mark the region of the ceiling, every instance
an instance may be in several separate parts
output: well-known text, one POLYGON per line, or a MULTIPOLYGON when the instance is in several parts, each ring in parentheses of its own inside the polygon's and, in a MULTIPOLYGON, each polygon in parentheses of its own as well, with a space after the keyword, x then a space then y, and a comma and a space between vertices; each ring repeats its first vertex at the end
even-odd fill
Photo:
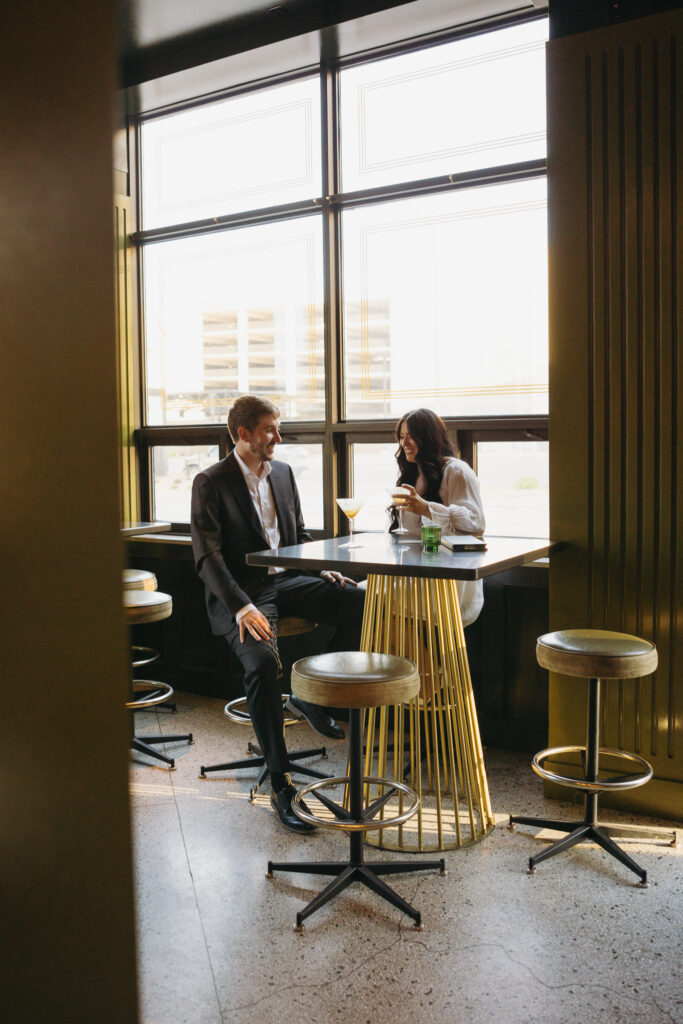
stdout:
MULTIPOLYGON (((319 51, 332 47, 336 55, 344 55, 413 36, 437 32, 458 25, 515 12, 531 12, 548 9, 548 0, 283 0, 282 4, 270 0, 118 0, 118 21, 121 86, 133 86, 238 54, 263 48, 280 41, 298 38, 310 41, 313 33, 319 51)), ((309 63, 310 45, 301 47, 301 60, 309 63)))

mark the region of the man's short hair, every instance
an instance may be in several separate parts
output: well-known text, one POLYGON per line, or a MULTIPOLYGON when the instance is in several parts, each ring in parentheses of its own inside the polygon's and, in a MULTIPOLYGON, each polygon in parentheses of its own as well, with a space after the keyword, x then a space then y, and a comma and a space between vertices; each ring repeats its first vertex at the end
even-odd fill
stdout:
POLYGON ((267 399, 252 395, 243 395, 236 400, 229 411, 227 421, 228 430, 234 444, 239 440, 239 427, 243 427, 250 431, 254 430, 263 416, 272 416, 279 419, 280 409, 267 399))

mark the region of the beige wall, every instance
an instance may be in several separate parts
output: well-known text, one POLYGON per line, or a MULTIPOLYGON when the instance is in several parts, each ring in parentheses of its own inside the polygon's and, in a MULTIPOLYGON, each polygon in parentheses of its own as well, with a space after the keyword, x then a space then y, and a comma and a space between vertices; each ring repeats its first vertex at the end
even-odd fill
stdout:
MULTIPOLYGON (((603 627, 647 637, 656 643, 660 659, 658 671, 647 679, 607 685, 602 745, 638 752, 654 765, 655 781, 618 799, 625 806, 681 818, 683 802, 682 634, 678 610, 681 587, 681 488, 678 405, 680 390, 679 332, 681 280, 680 177, 683 169, 680 58, 682 15, 677 11, 549 42, 548 53, 550 301, 550 382, 551 536, 568 544, 552 561, 550 581, 550 628, 603 627)), ((549 745, 581 743, 585 733, 585 685, 553 676, 550 685, 549 745)))
POLYGON ((106 0, 30 0, 5 6, 0 37, 0 437, 3 443, 0 482, 0 663, 1 669, 0 800, 1 1016, 14 1024, 133 1023, 137 1018, 129 811, 127 794, 126 643, 119 591, 123 554, 119 525, 111 153, 115 41, 113 4, 106 0))

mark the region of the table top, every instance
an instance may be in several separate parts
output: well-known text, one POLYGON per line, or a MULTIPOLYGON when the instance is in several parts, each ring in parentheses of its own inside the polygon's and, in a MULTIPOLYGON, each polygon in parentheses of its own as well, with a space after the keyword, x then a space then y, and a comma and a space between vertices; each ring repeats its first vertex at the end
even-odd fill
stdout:
POLYGON ((163 532, 171 531, 171 523, 162 521, 154 521, 152 522, 126 522, 122 524, 121 532, 124 537, 128 537, 140 534, 163 532))
POLYGON ((558 546, 546 538, 486 537, 488 548, 482 552, 453 552, 441 547, 437 553, 423 552, 420 538, 410 536, 402 540, 392 534, 367 533, 354 535, 354 541, 358 546, 350 549, 348 537, 312 541, 303 544, 251 553, 246 556, 246 564, 262 566, 279 566, 304 570, 334 569, 349 575, 379 574, 469 580, 481 579, 499 572, 532 562, 547 555, 558 546))

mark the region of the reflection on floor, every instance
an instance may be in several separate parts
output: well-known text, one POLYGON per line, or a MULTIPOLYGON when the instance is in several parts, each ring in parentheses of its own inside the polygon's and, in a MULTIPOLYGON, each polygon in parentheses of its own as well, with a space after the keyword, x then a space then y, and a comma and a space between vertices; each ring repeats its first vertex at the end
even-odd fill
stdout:
MULTIPOLYGON (((322 830, 310 838, 284 832, 270 808, 268 785, 251 805, 248 798, 257 770, 199 779, 199 765, 242 757, 252 732, 225 719, 222 701, 179 694, 177 715, 158 713, 137 717, 138 732, 194 732, 195 745, 170 744, 178 769, 170 773, 140 757, 131 764, 138 908, 142 1024, 269 1024, 278 1020, 305 1024, 453 1024, 486 1022, 564 1024, 602 1020, 615 1024, 669 1024, 683 1020, 680 961, 683 849, 652 843, 623 844, 648 871, 649 889, 637 889, 637 878, 596 847, 585 845, 539 866, 533 878, 524 873, 528 857, 544 842, 520 826, 514 834, 506 829, 509 812, 567 816, 567 806, 543 801, 541 781, 530 770, 528 756, 496 750, 485 751, 496 827, 486 839, 466 849, 446 853, 447 876, 430 873, 392 876, 391 885, 422 912, 424 931, 412 931, 410 920, 363 887, 354 886, 308 920, 303 935, 294 933, 295 914, 326 883, 318 876, 281 874, 266 880, 267 860, 346 858, 347 836, 322 830)), ((346 743, 326 740, 329 760, 311 763, 334 775, 345 772, 346 743)), ((291 747, 319 745, 306 723, 287 731, 291 747)), ((608 820, 665 824, 607 811, 608 820)), ((368 848, 367 859, 395 859, 400 855, 368 848)))

